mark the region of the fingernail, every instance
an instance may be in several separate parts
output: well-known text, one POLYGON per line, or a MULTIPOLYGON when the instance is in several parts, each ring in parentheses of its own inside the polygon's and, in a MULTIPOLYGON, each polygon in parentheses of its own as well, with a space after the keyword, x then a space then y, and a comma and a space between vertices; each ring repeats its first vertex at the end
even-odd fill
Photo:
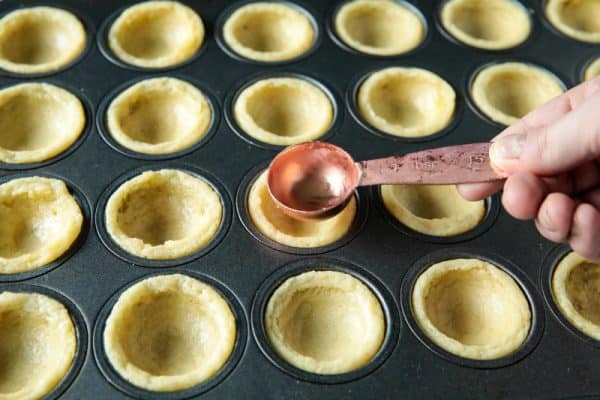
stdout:
POLYGON ((514 160, 519 158, 523 152, 527 135, 521 134, 513 134, 500 138, 493 142, 490 148, 490 157, 495 165, 501 164, 504 160, 514 160))

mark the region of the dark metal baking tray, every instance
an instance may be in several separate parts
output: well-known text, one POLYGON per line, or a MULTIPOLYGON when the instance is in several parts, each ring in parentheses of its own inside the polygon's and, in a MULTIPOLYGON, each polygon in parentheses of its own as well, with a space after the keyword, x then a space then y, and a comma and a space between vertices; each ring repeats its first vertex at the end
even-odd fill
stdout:
POLYGON ((163 70, 142 70, 113 62, 106 47, 106 27, 112 17, 131 2, 82 0, 37 2, 7 0, 0 2, 0 13, 31 5, 52 5, 69 9, 83 20, 90 38, 83 57, 61 72, 41 77, 22 77, 0 72, 1 87, 28 81, 51 81, 72 90, 89 107, 87 132, 73 149, 51 161, 31 166, 0 165, 0 179, 41 173, 66 180, 85 209, 86 226, 74 250, 49 267, 29 274, 0 276, 0 290, 37 290, 66 299, 78 326, 80 348, 75 365, 64 382, 48 398, 82 399, 157 398, 172 399, 190 396, 212 399, 444 398, 556 398, 600 396, 600 347, 568 326, 552 304, 548 277, 559 255, 566 251, 539 237, 532 224, 514 220, 498 207, 498 198, 490 200, 487 221, 473 234, 447 240, 429 238, 406 230, 390 220, 375 191, 360 190, 361 211, 367 219, 353 231, 351 240, 314 251, 296 252, 269 243, 244 227, 249 223, 243 205, 244 187, 278 149, 240 138, 230 116, 231 100, 239 89, 257 76, 295 74, 310 77, 326 87, 336 104, 336 123, 326 139, 347 149, 357 160, 415 151, 431 147, 489 140, 502 128, 482 117, 469 100, 468 81, 480 65, 507 60, 524 60, 547 67, 569 87, 579 82, 583 66, 600 53, 600 46, 573 41, 556 32, 544 19, 542 1, 524 0, 535 27, 529 40, 514 50, 496 52, 477 50, 450 40, 438 24, 439 0, 410 1, 427 22, 427 38, 419 48, 403 56, 377 57, 360 54, 342 46, 331 31, 332 17, 340 1, 303 0, 295 3, 311 15, 319 36, 315 50, 291 62, 269 65, 245 61, 225 50, 219 31, 225 15, 241 3, 212 0, 184 1, 201 15, 207 29, 205 42, 197 56, 183 65, 163 70), (214 282, 236 310, 240 331, 231 366, 202 387, 179 393, 150 395, 115 379, 97 342, 107 307, 121 289, 146 276, 177 271, 214 282), (276 358, 266 346, 260 324, 260 309, 273 284, 299 269, 317 268, 330 265, 366 280, 382 302, 388 324, 386 344, 371 366, 343 376, 326 378, 300 372, 276 358), (494 261, 521 283, 534 310, 534 328, 522 352, 496 362, 467 362, 438 349, 416 330, 406 293, 419 270, 433 260, 458 255, 480 257, 494 261), (176 263, 138 263, 101 240, 102 227, 97 225, 104 192, 133 171, 165 167, 175 166, 206 175, 222 194, 227 218, 220 232, 220 238, 208 251, 176 263), (102 122, 106 101, 128 82, 163 75, 180 77, 198 85, 208 93, 217 117, 212 128, 214 132, 197 146, 174 157, 144 157, 123 150, 107 139, 102 122), (451 128, 424 140, 402 140, 371 131, 357 116, 353 99, 356 84, 369 72, 388 66, 414 66, 429 69, 447 80, 457 90, 458 112, 451 128))

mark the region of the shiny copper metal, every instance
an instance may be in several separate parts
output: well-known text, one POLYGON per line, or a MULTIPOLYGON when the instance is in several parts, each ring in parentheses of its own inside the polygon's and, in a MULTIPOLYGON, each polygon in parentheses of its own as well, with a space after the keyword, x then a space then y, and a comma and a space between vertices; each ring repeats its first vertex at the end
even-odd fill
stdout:
POLYGON ((268 186, 271 196, 283 212, 295 218, 304 219, 319 219, 334 215, 341 210, 354 191, 360 179, 360 171, 349 154, 337 146, 323 142, 309 142, 288 147, 276 156, 270 164, 268 174, 268 186))
POLYGON ((342 149, 332 144, 321 142, 310 142, 289 147, 277 155, 270 164, 268 175, 268 187, 271 195, 277 205, 289 216, 300 219, 320 219, 329 217, 338 213, 349 200, 357 186, 389 184, 449 184, 486 182, 506 178, 491 167, 489 156, 490 143, 478 143, 431 149, 405 155, 365 161, 355 163, 350 155, 342 149))
POLYGON ((359 186, 366 186, 384 184, 451 184, 487 182, 501 179, 506 177, 492 168, 489 157, 489 150, 491 143, 474 143, 430 149, 404 155, 359 162, 362 173, 359 186))

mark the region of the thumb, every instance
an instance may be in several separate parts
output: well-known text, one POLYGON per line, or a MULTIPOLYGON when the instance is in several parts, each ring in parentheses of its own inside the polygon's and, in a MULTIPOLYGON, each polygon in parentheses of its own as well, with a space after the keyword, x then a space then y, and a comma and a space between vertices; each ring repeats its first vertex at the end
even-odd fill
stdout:
POLYGON ((582 104, 553 123, 524 132, 502 136, 492 143, 490 150, 490 159, 495 168, 508 174, 523 171, 531 172, 537 175, 552 175, 570 170, 586 162, 600 157, 600 91, 582 104))

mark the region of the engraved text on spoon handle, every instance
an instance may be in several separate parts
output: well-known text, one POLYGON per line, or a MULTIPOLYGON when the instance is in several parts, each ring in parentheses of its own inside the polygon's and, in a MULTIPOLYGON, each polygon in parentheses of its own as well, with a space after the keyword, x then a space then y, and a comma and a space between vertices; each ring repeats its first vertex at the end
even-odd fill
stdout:
POLYGON ((506 177, 495 171, 491 166, 489 158, 489 151, 490 143, 475 143, 431 149, 404 155, 359 162, 357 164, 363 172, 358 186, 364 186, 384 184, 449 184, 487 182, 502 179, 506 177))

